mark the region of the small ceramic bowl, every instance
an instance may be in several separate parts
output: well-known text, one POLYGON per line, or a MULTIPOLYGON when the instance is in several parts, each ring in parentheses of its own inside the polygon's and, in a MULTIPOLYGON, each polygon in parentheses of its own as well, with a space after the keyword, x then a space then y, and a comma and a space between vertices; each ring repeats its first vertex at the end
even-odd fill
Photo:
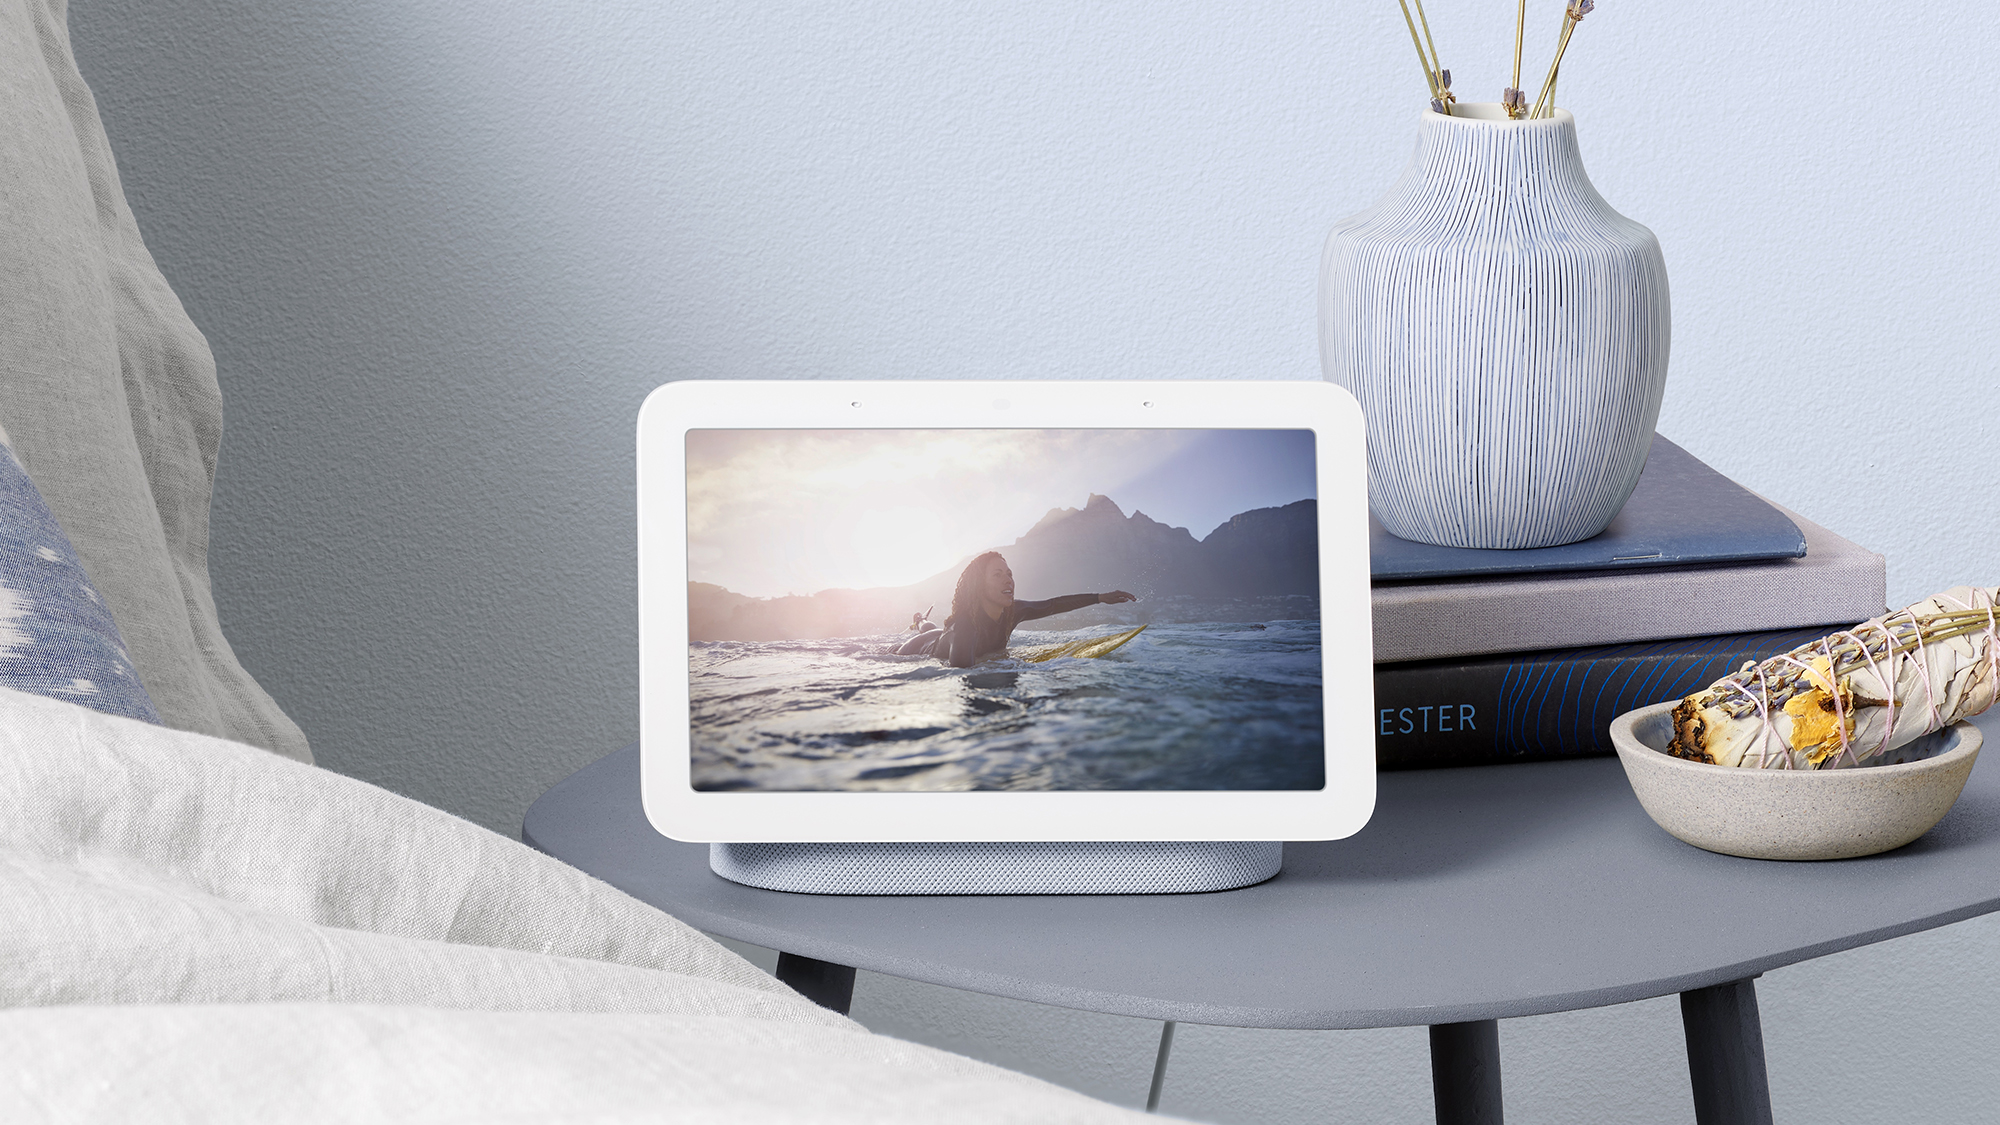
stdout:
POLYGON ((1963 721, 1900 750, 1913 759, 1900 764, 1819 771, 1766 770, 1725 767, 1681 759, 1663 752, 1671 736, 1671 701, 1624 714, 1613 721, 1609 731, 1628 778, 1644 810, 1669 834, 1705 850, 1759 859, 1816 860, 1851 858, 1891 850, 1913 841, 1941 820, 1958 798, 1983 743, 1980 730, 1963 721))

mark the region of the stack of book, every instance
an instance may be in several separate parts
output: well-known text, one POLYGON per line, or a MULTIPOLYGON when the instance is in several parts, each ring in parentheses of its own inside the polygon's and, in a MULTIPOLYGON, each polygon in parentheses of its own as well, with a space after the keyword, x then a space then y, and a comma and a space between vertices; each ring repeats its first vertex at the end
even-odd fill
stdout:
POLYGON ((1884 558, 1750 493, 1664 439, 1656 436, 1644 475, 1617 521, 1593 540, 1557 548, 1495 551, 1430 547, 1395 539, 1376 527, 1372 545, 1377 765, 1385 770, 1488 764, 1610 754, 1608 724, 1625 711, 1693 693, 1729 672, 1885 611, 1884 558))

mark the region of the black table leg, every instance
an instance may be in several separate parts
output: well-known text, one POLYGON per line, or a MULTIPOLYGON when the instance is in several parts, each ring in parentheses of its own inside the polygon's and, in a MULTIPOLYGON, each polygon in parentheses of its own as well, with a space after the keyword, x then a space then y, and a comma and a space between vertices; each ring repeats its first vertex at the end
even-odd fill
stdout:
POLYGON ((1441 1125, 1502 1125, 1503 1116, 1497 1020, 1487 1020, 1429 1026, 1436 1121, 1441 1125))
POLYGON ((1760 1019, 1754 988, 1754 977, 1680 994, 1697 1125, 1772 1125, 1772 1115, 1760 1019))
POLYGON ((780 951, 776 967, 775 977, 815 1003, 844 1015, 850 1012, 856 969, 780 951))
POLYGON ((1146 1112, 1152 1113, 1157 1111, 1160 1100, 1176 1027, 1176 1021, 1165 1021, 1156 1055, 1156 1060, 1146 1105, 1146 1112))

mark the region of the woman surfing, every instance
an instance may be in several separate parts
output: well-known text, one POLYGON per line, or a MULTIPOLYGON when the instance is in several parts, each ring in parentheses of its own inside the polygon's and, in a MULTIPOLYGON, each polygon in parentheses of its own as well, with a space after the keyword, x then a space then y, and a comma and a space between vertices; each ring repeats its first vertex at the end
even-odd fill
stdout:
POLYGON ((1098 604, 1115 604, 1137 601, 1134 594, 1122 591, 1071 594, 1039 601, 1015 601, 1013 571, 999 552, 991 550, 974 558, 960 575, 952 597, 951 613, 942 627, 920 620, 921 632, 899 645, 896 653, 933 655, 953 666, 963 668, 1006 653, 1013 629, 1021 622, 1043 618, 1098 604))

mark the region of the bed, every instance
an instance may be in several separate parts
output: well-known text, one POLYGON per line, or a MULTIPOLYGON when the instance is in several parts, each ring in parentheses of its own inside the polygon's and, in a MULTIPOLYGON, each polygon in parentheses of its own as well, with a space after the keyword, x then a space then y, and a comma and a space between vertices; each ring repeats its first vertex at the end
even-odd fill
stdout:
POLYGON ((221 400, 210 350, 148 254, 124 197, 94 103, 69 51, 63 0, 0 0, 0 399, 0 498, 0 661, 0 992, 0 1121, 366 1121, 1115 1122, 1140 1116, 1000 1068, 883 1037, 811 1003, 702 934, 529 848, 437 810, 313 765, 308 739, 236 660, 217 622, 207 571, 207 516, 221 434, 221 400))

